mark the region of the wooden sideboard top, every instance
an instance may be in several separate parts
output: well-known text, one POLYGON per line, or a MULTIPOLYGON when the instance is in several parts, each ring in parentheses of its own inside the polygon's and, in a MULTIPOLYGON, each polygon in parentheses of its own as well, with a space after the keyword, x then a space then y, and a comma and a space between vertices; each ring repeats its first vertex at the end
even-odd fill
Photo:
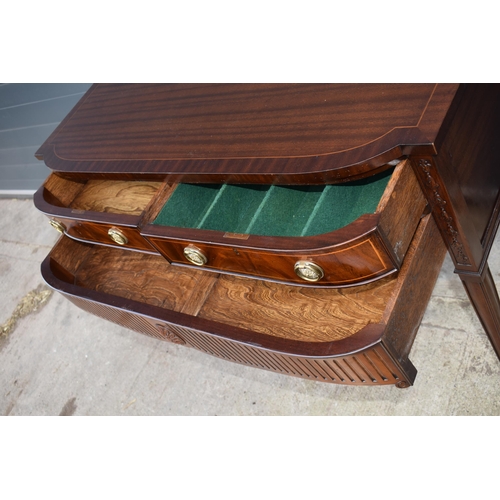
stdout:
POLYGON ((52 170, 70 173, 139 175, 152 174, 186 182, 272 182, 321 184, 343 178, 361 177, 406 154, 436 154, 435 142, 458 89, 458 84, 95 84, 36 153, 52 170))

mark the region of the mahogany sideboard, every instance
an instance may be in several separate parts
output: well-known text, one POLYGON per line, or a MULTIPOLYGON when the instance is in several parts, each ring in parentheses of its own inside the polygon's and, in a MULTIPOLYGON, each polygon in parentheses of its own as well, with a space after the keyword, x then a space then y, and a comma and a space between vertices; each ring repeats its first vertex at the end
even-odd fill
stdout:
POLYGON ((500 303, 487 260, 499 223, 500 175, 494 147, 500 135, 500 85, 477 84, 105 84, 94 84, 35 154, 52 172, 33 200, 62 236, 41 266, 45 282, 85 310, 155 338, 186 345, 231 361, 314 380, 345 384, 411 386, 417 373, 408 357, 447 250, 495 350, 500 357, 500 303))

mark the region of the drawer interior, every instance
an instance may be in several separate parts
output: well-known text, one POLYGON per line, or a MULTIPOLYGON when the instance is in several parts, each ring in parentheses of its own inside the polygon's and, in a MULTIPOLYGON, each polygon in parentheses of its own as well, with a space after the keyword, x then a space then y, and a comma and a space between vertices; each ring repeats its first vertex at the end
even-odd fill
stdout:
POLYGON ((318 342, 335 341, 351 336, 368 324, 380 322, 397 282, 395 275, 388 277, 371 284, 345 289, 325 289, 305 288, 266 282, 254 279, 223 275, 171 265, 159 256, 126 251, 122 249, 87 245, 64 237, 51 253, 51 268, 59 279, 86 289, 93 290, 178 312, 272 336, 303 341, 318 342))
POLYGON ((81 182, 64 178, 53 174, 45 183, 46 196, 50 197, 50 202, 54 205, 71 209, 75 211, 86 211, 116 214, 141 215, 145 208, 150 204, 162 185, 162 182, 93 179, 81 182))
POLYGON ((241 185, 179 184, 173 192, 153 222, 154 225, 214 230, 218 231, 269 236, 287 236, 292 237, 317 235, 334 231, 349 224, 364 214, 374 213, 389 182, 393 169, 365 179, 341 184, 317 186, 241 185))

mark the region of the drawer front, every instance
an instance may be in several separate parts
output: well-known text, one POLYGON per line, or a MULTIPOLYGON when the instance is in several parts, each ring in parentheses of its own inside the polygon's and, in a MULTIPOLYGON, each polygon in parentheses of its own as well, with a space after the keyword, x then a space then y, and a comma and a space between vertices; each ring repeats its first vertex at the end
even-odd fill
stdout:
POLYGON ((202 242, 176 241, 165 240, 158 238, 148 238, 158 251, 172 263, 188 265, 194 264, 190 259, 193 251, 199 253, 200 259, 197 264, 204 269, 215 271, 224 270, 223 272, 285 282, 302 286, 333 286, 340 287, 369 282, 387 275, 398 270, 395 264, 390 258, 380 236, 376 231, 347 244, 310 252, 270 252, 238 247, 223 247, 202 242))
POLYGON ((50 217, 49 221, 54 228, 74 239, 88 242, 108 245, 120 247, 128 249, 157 253, 155 249, 143 238, 137 229, 115 225, 78 221, 79 220, 50 217))

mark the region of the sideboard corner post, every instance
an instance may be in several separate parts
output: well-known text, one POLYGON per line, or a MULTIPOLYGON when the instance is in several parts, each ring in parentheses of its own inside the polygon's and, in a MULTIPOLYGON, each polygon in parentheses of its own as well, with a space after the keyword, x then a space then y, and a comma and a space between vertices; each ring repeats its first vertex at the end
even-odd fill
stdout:
MULTIPOLYGON (((481 323, 499 359, 500 359, 500 300, 495 283, 487 262, 490 245, 482 243, 471 220, 467 205, 460 189, 447 178, 447 167, 439 157, 412 158, 412 166, 430 205, 436 222, 439 228, 455 267, 455 273, 459 275, 468 296, 481 323), (444 181, 441 172, 445 177, 444 181)), ((493 232, 489 235, 489 239, 495 238, 493 232)))

